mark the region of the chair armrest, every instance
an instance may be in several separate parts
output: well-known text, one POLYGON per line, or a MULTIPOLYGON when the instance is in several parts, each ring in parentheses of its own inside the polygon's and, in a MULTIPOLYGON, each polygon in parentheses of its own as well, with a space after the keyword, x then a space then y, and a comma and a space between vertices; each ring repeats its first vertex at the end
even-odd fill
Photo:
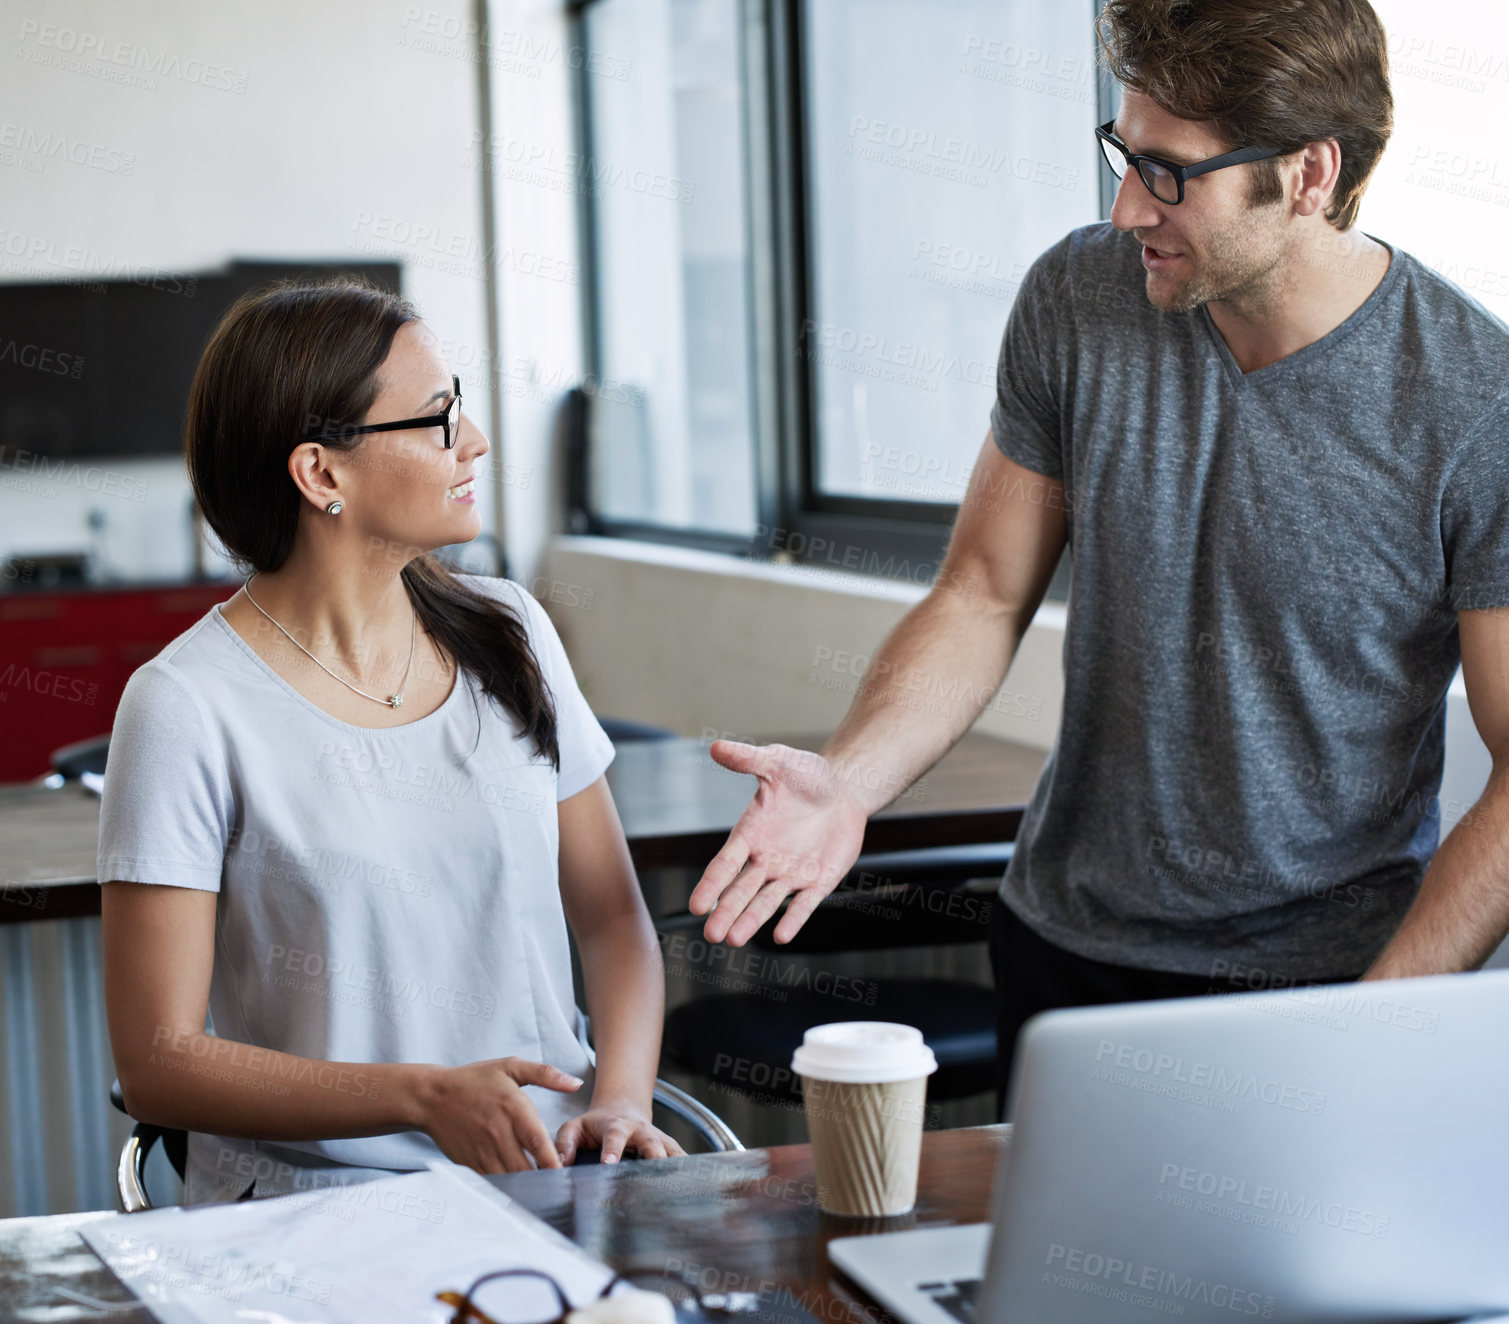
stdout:
POLYGON ((151 1209, 152 1205, 145 1187, 145 1168, 148 1152, 158 1136, 154 1128, 151 1134, 142 1135, 144 1128, 138 1126, 128 1138, 120 1152, 117 1168, 116 1198, 120 1212, 129 1214, 151 1209))
POLYGON ((736 1135, 719 1116, 688 1093, 658 1078, 654 1084, 653 1101, 694 1128, 717 1152, 743 1151, 745 1147, 736 1135))

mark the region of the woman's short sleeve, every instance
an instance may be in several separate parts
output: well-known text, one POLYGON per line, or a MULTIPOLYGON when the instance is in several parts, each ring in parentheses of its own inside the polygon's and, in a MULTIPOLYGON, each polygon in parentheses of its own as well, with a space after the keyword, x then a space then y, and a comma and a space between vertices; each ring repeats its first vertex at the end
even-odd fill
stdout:
POLYGON ((189 685, 158 658, 137 670, 129 679, 116 712, 103 789, 96 874, 101 882, 124 881, 170 885, 218 892, 233 819, 232 798, 222 743, 189 685))

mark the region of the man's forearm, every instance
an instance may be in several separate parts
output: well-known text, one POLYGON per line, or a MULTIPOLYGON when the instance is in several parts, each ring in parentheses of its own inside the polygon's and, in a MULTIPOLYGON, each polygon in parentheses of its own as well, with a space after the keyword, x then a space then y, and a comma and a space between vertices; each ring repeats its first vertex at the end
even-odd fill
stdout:
POLYGON ((821 751, 868 814, 876 813, 921 776, 968 730, 998 690, 1027 625, 1010 611, 990 605, 968 591, 969 583, 936 588, 901 620, 876 654, 842 723, 821 751))
POLYGON ((1509 773, 1497 766, 1481 798, 1442 842, 1427 871, 1420 891, 1396 934, 1364 977, 1370 979, 1393 978, 1473 970, 1489 957, 1509 931, 1509 773))

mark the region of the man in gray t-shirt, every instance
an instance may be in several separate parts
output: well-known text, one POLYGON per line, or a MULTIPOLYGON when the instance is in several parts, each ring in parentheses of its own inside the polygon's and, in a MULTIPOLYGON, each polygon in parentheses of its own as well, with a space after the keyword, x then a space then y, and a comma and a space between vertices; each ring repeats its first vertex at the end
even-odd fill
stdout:
POLYGON ((867 815, 929 767, 979 714, 978 703, 940 718, 905 706, 905 677, 926 673, 971 696, 995 693, 1065 545, 1073 550, 1061 732, 1029 806, 992 926, 1003 1062, 1024 1019, 1047 1007, 1475 968, 1509 931, 1509 668, 1509 372, 1509 328, 1443 279, 1356 228, 1358 204, 1393 124, 1384 30, 1365 0, 1240 1, 1219 20, 1168 0, 1110 0, 1101 20, 1105 55, 1125 94, 1116 119, 1096 132, 1120 183, 1109 223, 1076 230, 1042 256, 1025 277, 1001 344, 996 408, 936 586, 876 652, 868 684, 816 762, 780 748, 714 744, 720 763, 759 776, 762 788, 692 896, 710 939, 742 944, 791 897, 774 936, 787 941, 855 860, 867 815), (1460 661, 1475 720, 1495 760, 1489 789, 1437 852, 1446 691, 1460 661))
POLYGON ((1028 809, 1002 895, 1012 911, 1049 942, 1101 961, 1208 977, 1238 961, 1277 981, 1362 973, 1404 919, 1437 843, 1446 692, 1459 663, 1457 607, 1509 605, 1509 330, 1406 253, 1395 251, 1380 283, 1342 324, 1298 351, 1244 374, 1205 306, 1170 316, 1141 296, 1138 242, 1107 224, 1075 231, 1038 260, 1025 279, 1002 344, 991 438, 1008 458, 1063 485, 1074 571, 1064 648, 1065 695, 1060 736, 1028 809))

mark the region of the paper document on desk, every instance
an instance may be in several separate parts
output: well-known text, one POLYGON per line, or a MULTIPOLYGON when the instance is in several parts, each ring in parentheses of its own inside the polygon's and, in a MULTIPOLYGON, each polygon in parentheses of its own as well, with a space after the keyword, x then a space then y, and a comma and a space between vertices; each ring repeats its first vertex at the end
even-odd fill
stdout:
POLYGON ((403 1319, 439 1324, 455 1312, 436 1298, 443 1289, 463 1293, 483 1274, 514 1267, 540 1269, 551 1275, 574 1306, 596 1298, 613 1274, 468 1169, 437 1164, 428 1171, 235 1204, 164 1209, 127 1215, 81 1229, 80 1234, 162 1324, 331 1324, 403 1319))

